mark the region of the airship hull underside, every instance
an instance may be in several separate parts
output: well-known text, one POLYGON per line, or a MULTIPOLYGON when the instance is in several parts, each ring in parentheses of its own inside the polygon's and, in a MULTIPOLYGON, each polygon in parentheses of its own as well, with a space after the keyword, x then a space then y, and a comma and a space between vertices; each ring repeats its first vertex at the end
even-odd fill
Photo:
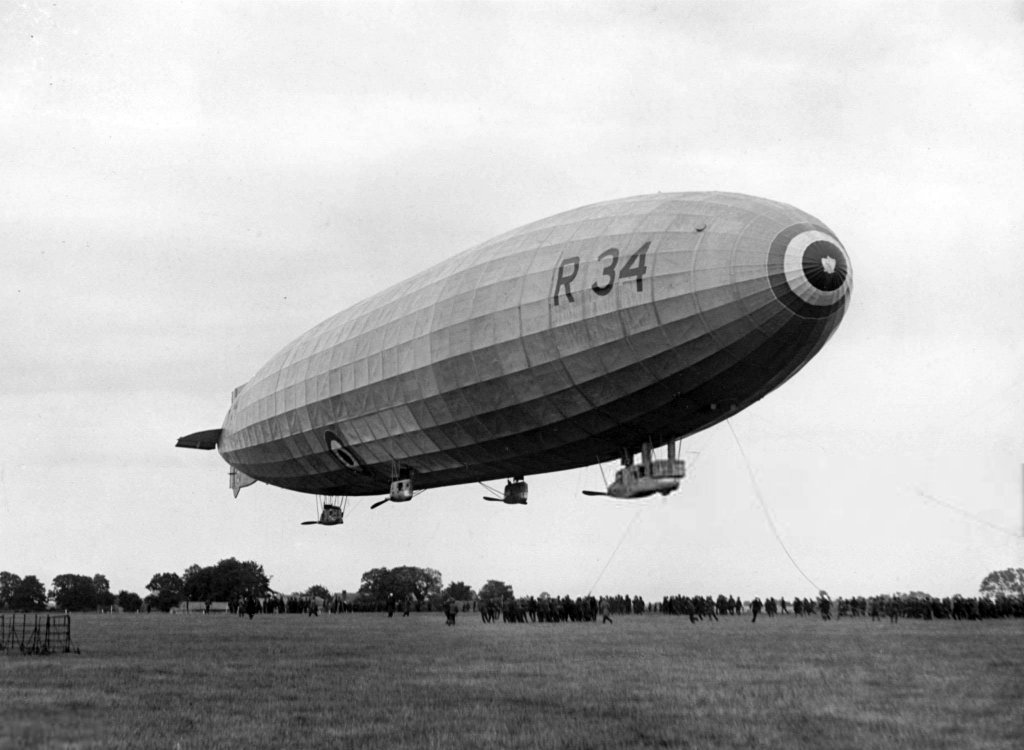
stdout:
POLYGON ((831 336, 849 303, 852 276, 845 250, 827 227, 796 208, 761 199, 720 192, 643 196, 584 207, 510 232, 394 286, 325 321, 281 351, 234 398, 217 446, 227 461, 248 476, 298 491, 354 495, 383 493, 398 471, 411 473, 418 488, 562 470, 614 458, 646 441, 658 444, 699 431, 752 404, 797 372, 831 336))

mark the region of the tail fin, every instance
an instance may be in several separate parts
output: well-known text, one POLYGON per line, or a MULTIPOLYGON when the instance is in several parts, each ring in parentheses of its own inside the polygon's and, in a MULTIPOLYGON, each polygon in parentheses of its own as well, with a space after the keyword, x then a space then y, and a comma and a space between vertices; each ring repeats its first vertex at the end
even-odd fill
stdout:
POLYGON ((217 429, 207 430, 193 433, 179 438, 176 444, 176 447, 210 450, 216 447, 223 429, 217 429))
MULTIPOLYGON (((213 429, 193 433, 179 438, 175 447, 209 450, 216 448, 222 433, 222 429, 213 429)), ((230 482, 229 486, 236 498, 242 489, 253 484, 258 481, 232 466, 229 472, 230 482)))

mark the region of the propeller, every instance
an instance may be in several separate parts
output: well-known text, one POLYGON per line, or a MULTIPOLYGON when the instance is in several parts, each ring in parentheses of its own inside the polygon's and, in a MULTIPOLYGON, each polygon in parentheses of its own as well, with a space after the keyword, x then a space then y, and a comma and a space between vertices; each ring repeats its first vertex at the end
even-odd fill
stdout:
POLYGON ((390 501, 390 497, 385 497, 385 498, 371 505, 370 508, 371 510, 376 508, 390 501))
POLYGON ((505 502, 504 493, 500 493, 496 490, 483 482, 478 482, 482 487, 492 494, 491 496, 483 496, 484 501, 501 502, 505 502))
MULTIPOLYGON (((609 497, 613 496, 606 492, 602 492, 586 490, 582 490, 582 494, 588 496, 602 496, 609 497)), ((609 487, 604 471, 603 465, 598 461, 598 465, 602 478, 607 490, 609 487)))
POLYGON ((300 523, 302 524, 300 525, 315 525, 319 523, 318 521, 305 521, 300 523))

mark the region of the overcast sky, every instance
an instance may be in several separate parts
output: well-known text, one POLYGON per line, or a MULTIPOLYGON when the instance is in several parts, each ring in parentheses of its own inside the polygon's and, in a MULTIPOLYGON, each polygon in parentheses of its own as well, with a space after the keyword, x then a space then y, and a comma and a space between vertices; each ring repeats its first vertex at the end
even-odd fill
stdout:
POLYGON ((912 590, 972 594, 989 570, 1023 566, 1024 354, 1024 5, 1017 3, 238 3, 0 3, 0 569, 49 581, 59 573, 106 574, 114 588, 144 593, 152 574, 233 557, 260 561, 279 591, 358 589, 361 574, 375 566, 422 565, 477 588, 492 577, 523 593, 811 595, 823 587, 835 596, 912 590), (738 191, 790 203, 828 223, 849 251, 854 271, 853 303, 833 340, 795 378, 731 421, 685 441, 691 474, 671 497, 629 502, 581 496, 579 489, 604 489, 599 468, 531 477, 528 507, 483 503, 479 485, 428 491, 411 503, 368 510, 375 498, 352 499, 344 527, 301 527, 316 514, 315 498, 258 484, 232 499, 219 455, 173 448, 177 436, 221 425, 232 391, 286 344, 322 319, 411 274, 509 229, 587 203, 646 193, 692 190, 738 191))

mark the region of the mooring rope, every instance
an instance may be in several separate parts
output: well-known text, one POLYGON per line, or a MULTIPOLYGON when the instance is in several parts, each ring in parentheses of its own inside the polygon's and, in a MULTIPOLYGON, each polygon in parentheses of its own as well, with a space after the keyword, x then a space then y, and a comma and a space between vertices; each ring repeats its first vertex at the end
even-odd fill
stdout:
POLYGON ((730 420, 726 419, 727 423, 744 460, 752 486, 761 506, 767 521, 778 543, 794 567, 814 588, 817 593, 823 590, 804 572, 786 546, 779 533, 766 504, 746 453, 732 425, 730 420))
MULTIPOLYGON (((915 482, 908 482, 902 478, 887 477, 887 483, 907 494, 914 494, 926 501, 950 511, 954 512, 975 523, 986 527, 1001 534, 1020 540, 1024 539, 1024 533, 1012 530, 989 521, 976 514, 971 512, 956 504, 939 498, 925 490, 915 482)), ((855 458, 870 466, 874 466, 874 460, 861 449, 854 445, 848 443, 842 447, 843 453, 847 460, 851 457, 855 458)), ((833 460, 833 454, 818 443, 814 443, 798 435, 786 434, 785 439, 796 440, 810 448, 820 452, 829 460, 833 460)), ((771 422, 751 412, 750 417, 758 420, 770 428, 775 427, 771 422)))
POLYGON ((951 503, 942 500, 930 494, 919 488, 915 487, 916 493, 925 500, 930 501, 957 513, 977 523, 987 527, 1002 534, 1018 539, 1024 538, 1024 534, 1012 531, 992 523, 977 515, 963 509, 951 503))
POLYGON ((591 596, 594 590, 614 558, 617 552, 625 540, 632 526, 644 509, 645 506, 640 506, 630 521, 625 528, 619 540, 598 576, 588 591, 587 596, 591 596))
MULTIPOLYGON (((587 595, 590 596, 603 576, 628 535, 631 527, 639 517, 643 511, 647 506, 641 504, 625 528, 619 540, 598 576, 590 588, 587 595)), ((695 451, 695 458, 687 462, 687 466, 691 469, 696 465, 697 461, 707 449, 713 436, 707 440, 701 451, 695 451)), ((602 463, 597 459, 597 464, 601 472, 606 489, 608 485, 604 472, 602 463)), ((577 485, 577 495, 579 491, 579 487, 577 485)))

